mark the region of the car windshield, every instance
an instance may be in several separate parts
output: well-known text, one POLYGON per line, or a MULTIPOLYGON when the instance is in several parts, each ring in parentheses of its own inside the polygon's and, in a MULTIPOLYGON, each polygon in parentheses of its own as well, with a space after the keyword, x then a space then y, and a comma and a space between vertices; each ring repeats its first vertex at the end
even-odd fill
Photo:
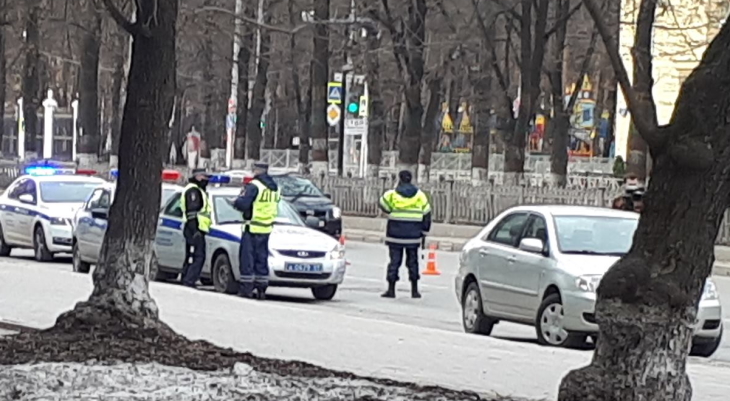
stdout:
POLYGON ((40 197, 44 203, 83 203, 94 189, 99 186, 99 182, 70 181, 66 182, 54 182, 40 182, 40 197))
POLYGON ((283 196, 288 197, 324 197, 324 193, 318 188, 308 179, 292 176, 288 176, 274 176, 273 178, 279 187, 283 196))
POLYGON ((556 228, 559 251, 565 254, 577 254, 623 256, 630 250, 633 240, 633 236, 638 224, 638 219, 602 216, 555 216, 554 219, 556 228))
MULTIPOLYGON (((219 195, 213 197, 213 203, 215 218, 217 224, 243 224, 243 219, 242 213, 236 210, 230 203, 236 200, 236 196, 227 196, 219 195)), ((300 226, 305 226, 305 225, 298 213, 285 201, 280 201, 278 207, 278 214, 275 223, 280 224, 300 226)))

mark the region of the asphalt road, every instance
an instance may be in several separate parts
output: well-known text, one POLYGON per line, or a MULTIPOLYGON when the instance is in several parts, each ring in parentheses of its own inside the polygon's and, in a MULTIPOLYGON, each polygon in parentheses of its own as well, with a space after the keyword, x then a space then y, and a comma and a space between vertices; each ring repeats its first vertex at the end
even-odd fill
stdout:
MULTIPOLYGON (((421 285, 422 299, 415 300, 410 298, 410 289, 405 267, 401 269, 401 277, 396 300, 380 298, 385 286, 385 274, 387 262, 387 248, 382 245, 348 242, 347 247, 348 273, 334 300, 327 302, 315 301, 308 290, 296 289, 272 288, 269 292, 271 302, 282 303, 293 308, 310 308, 327 309, 336 313, 352 316, 383 320, 416 326, 458 332, 462 331, 459 306, 454 293, 454 279, 458 266, 457 261, 458 253, 450 252, 437 252, 438 269, 442 272, 437 276, 422 276, 421 285)), ((494 329, 493 336, 507 341, 526 343, 538 348, 534 328, 510 323, 501 322, 494 329)), ((723 306, 724 324, 730 326, 730 278, 715 277, 720 293, 723 306)), ((730 336, 725 336, 721 347, 711 359, 717 361, 730 362, 730 336)), ((13 250, 13 257, 1 261, 12 263, 33 263, 31 251, 13 250)), ((48 268, 71 270, 70 258, 60 257, 53 263, 47 264, 48 268)), ((702 358, 694 358, 698 363, 707 360, 702 358)), ((592 352, 589 350, 575 350, 575 352, 592 352)))

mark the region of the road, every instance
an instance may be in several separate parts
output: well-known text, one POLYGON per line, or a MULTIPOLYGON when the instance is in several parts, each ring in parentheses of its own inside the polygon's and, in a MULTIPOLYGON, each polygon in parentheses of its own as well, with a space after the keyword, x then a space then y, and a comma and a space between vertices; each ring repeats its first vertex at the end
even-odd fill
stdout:
MULTIPOLYGON (((401 268, 401 277, 396 300, 380 298, 385 286, 384 280, 387 261, 387 249, 382 245, 354 242, 349 242, 347 246, 348 272, 344 283, 333 301, 325 302, 315 301, 308 290, 276 288, 270 290, 270 300, 276 303, 281 303, 293 308, 329 310, 337 314, 395 322, 421 327, 458 332, 462 332, 460 308, 454 294, 454 279, 458 266, 458 252, 437 252, 437 265, 442 274, 438 276, 423 276, 421 282, 422 299, 415 300, 410 298, 410 289, 405 268, 401 268)), ((501 322, 494 329, 492 336, 507 341, 525 343, 538 347, 533 327, 501 322)), ((716 277, 715 281, 720 292, 723 303, 724 324, 730 327, 730 277, 716 277)), ((721 347, 710 360, 730 363, 730 336, 725 336, 721 347)), ((12 263, 33 263, 31 251, 13 250, 15 258, 3 260, 12 263)), ((70 259, 61 257, 46 267, 70 270, 70 259)), ((708 361, 703 358, 692 358, 700 363, 708 361)), ((572 350, 581 353, 589 353, 591 350, 572 350)))

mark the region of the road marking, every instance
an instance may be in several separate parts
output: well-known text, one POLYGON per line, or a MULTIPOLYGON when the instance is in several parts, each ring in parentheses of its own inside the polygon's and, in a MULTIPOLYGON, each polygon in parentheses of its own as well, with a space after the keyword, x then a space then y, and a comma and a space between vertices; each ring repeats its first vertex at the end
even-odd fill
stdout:
MULTIPOLYGON (((350 275, 346 275, 344 281, 351 280, 380 283, 385 283, 385 280, 381 279, 370 278, 354 276, 350 275)), ((429 284, 425 284, 421 281, 419 281, 419 287, 426 288, 441 289, 445 289, 447 290, 451 288, 448 286, 437 285, 429 284)))

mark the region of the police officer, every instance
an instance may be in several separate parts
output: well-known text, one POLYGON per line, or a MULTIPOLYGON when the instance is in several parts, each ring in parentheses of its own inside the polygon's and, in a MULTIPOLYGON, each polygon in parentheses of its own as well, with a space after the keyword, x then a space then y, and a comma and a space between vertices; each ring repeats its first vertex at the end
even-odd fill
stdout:
POLYGON ((418 288, 419 272, 418 249, 431 226, 431 208, 425 193, 412 184, 412 174, 406 170, 399 172, 399 183, 395 189, 387 191, 380 199, 379 206, 388 216, 386 238, 385 242, 389 247, 390 261, 387 272, 388 290, 381 296, 387 298, 395 298, 395 286, 399 278, 398 272, 403 260, 403 253, 405 252, 411 287, 412 298, 421 298, 418 288))
POLYGON ((273 229, 274 222, 278 214, 278 204, 281 198, 280 190, 275 182, 268 174, 268 164, 258 163, 254 165, 254 177, 234 203, 234 207, 242 212, 244 221, 240 249, 240 278, 239 295, 248 298, 254 298, 254 289, 258 299, 265 299, 265 293, 268 286, 269 266, 268 268, 269 242, 269 237, 273 229))
POLYGON ((186 242, 186 256, 181 277, 183 285, 194 288, 200 277, 206 258, 206 237, 211 227, 211 208, 206 191, 209 177, 204 169, 194 169, 181 198, 181 207, 185 222, 183 232, 186 242))

